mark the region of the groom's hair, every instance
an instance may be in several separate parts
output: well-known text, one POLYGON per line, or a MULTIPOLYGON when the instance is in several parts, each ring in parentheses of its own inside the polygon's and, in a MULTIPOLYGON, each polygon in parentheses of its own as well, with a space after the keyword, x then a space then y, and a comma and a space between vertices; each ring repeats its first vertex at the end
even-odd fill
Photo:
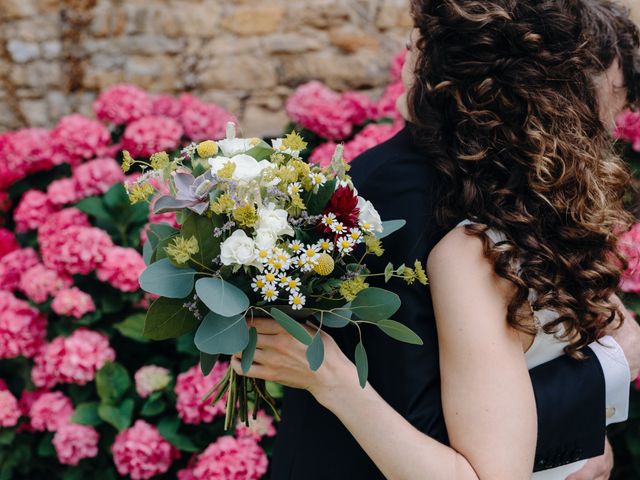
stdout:
POLYGON ((627 8, 615 1, 607 0, 583 0, 587 7, 584 11, 582 18, 586 38, 591 42, 597 56, 602 61, 602 68, 607 69, 612 65, 616 58, 619 60, 624 74, 625 83, 628 93, 628 102, 636 107, 640 100, 640 32, 638 27, 631 18, 627 8))
POLYGON ((438 218, 451 227, 464 218, 473 218, 478 224, 467 227, 467 233, 480 237, 497 274, 516 287, 508 309, 508 324, 521 331, 536 333, 527 306, 531 289, 539 294, 531 304, 534 310, 553 310, 559 317, 543 326, 544 332, 556 334, 570 342, 566 352, 577 357, 581 348, 598 339, 615 320, 619 308, 609 300, 617 289, 625 263, 618 249, 617 239, 634 221, 624 207, 624 195, 630 184, 630 174, 624 162, 614 151, 608 126, 600 119, 594 77, 608 68, 617 56, 621 59, 632 100, 637 97, 637 62, 638 32, 620 9, 603 0, 412 0, 412 13, 417 30, 415 79, 408 97, 415 137, 429 161, 442 173, 438 218), (493 244, 486 234, 489 227, 505 234, 506 241, 493 244))

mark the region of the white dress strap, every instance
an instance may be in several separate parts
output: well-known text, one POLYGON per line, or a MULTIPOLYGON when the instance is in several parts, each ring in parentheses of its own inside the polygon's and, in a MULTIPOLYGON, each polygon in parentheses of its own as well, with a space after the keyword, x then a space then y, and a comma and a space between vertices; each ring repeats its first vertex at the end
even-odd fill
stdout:
MULTIPOLYGON (((493 229, 486 230, 486 235, 495 243, 506 241, 507 239, 506 235, 503 233, 493 229)), ((456 228, 463 227, 469 225, 478 224, 478 222, 475 222, 469 219, 465 219, 456 226, 456 228)))

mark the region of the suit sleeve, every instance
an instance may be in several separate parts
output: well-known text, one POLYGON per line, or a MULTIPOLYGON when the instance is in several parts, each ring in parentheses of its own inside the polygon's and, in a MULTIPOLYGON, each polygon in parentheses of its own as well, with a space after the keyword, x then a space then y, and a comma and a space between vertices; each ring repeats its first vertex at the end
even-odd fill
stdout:
POLYGON ((575 360, 565 355, 530 370, 535 395, 538 415, 538 435, 534 471, 544 470, 586 459, 603 455, 606 430, 605 376, 598 358, 589 347, 582 352, 586 355, 586 360, 575 360))

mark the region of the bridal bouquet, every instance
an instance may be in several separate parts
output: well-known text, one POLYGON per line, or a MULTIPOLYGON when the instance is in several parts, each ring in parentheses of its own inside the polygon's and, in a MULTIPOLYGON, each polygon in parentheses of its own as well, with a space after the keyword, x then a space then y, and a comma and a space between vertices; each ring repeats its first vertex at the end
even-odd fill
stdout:
MULTIPOLYGON (((228 124, 226 140, 206 141, 186 147, 175 159, 164 152, 155 153, 148 162, 135 160, 123 151, 123 167, 126 171, 134 164, 140 164, 144 173, 127 188, 131 202, 152 201, 155 213, 176 212, 180 229, 162 223, 151 225, 143 253, 148 266, 139 278, 142 289, 159 297, 147 311, 144 334, 158 340, 178 337, 195 330, 194 342, 201 354, 202 373, 209 374, 219 355, 229 355, 242 351, 242 366, 246 372, 252 362, 258 336, 250 321, 253 316, 270 316, 293 336, 306 345, 310 369, 319 369, 325 352, 319 331, 324 327, 341 328, 353 324, 361 335, 354 355, 362 386, 368 375, 367 356, 362 340, 362 325, 371 325, 399 341, 421 345, 421 339, 407 327, 391 319, 401 305, 398 296, 387 290, 369 287, 367 280, 371 276, 398 277, 407 282, 428 282, 421 262, 409 267, 388 265, 384 272, 369 272, 365 262, 369 255, 383 255, 382 238, 403 227, 404 220, 382 222, 373 205, 355 192, 339 146, 330 165, 324 168, 305 163, 298 155, 307 145, 296 132, 268 143, 258 139, 235 138, 235 125, 228 124), (316 334, 311 334, 299 322, 313 320, 316 334)), ((264 382, 239 376, 230 368, 225 377, 205 398, 215 395, 214 402, 226 396, 226 429, 234 426, 238 417, 248 423, 249 405, 256 412, 262 403, 276 410, 264 382)))

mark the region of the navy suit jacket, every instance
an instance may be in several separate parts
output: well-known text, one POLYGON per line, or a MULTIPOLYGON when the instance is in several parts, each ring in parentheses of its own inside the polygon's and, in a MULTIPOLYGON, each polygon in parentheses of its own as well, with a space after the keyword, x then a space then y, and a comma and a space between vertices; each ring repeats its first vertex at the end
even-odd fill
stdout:
MULTIPOLYGON (((409 126, 392 139, 366 152, 352 162, 352 177, 359 194, 372 202, 384 220, 406 219, 406 227, 384 239, 385 255, 367 262, 373 271, 382 271, 387 263, 412 265, 415 260, 426 261, 430 251, 447 232, 435 222, 434 214, 441 177, 430 163, 428 156, 415 147, 409 126)), ((428 288, 416 283, 410 286, 393 279, 386 287, 401 296, 402 307, 394 317, 414 330, 424 341, 424 346, 413 346, 396 341, 375 329, 364 329, 364 340, 369 360, 369 381, 384 399, 418 429, 433 438, 446 444, 448 440, 441 402, 439 359, 435 320, 428 288)), ((603 372, 594 354, 583 362, 564 357, 531 371, 538 409, 539 436, 536 457, 536 471, 603 454, 605 432, 605 388, 603 372)), ((335 416, 323 407, 305 390, 285 389, 281 422, 275 445, 271 474, 273 480, 375 480, 385 478, 347 430, 335 416)), ((348 328, 330 331, 343 351, 352 359, 357 340, 354 329, 348 328)))

